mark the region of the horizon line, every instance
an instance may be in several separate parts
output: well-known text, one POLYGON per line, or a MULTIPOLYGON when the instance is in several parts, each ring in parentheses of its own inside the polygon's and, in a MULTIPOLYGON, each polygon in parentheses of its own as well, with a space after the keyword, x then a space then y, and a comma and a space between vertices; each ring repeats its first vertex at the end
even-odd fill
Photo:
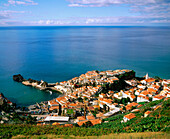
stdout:
POLYGON ((170 27, 170 25, 14 25, 10 26, 0 26, 1 28, 4 27, 170 27))

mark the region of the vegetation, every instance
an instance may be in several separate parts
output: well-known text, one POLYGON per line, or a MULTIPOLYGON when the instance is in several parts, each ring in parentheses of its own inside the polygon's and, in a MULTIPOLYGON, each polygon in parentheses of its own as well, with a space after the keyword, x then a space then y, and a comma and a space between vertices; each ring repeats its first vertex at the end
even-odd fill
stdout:
MULTIPOLYGON (((140 108, 140 112, 135 114, 136 116, 137 117, 125 123, 121 123, 122 120, 124 116, 125 115, 129 113, 117 115, 109 118, 103 119, 103 123, 98 125, 92 126, 91 122, 88 122, 81 127, 77 127, 75 126, 71 128, 70 127, 58 126, 52 126, 48 125, 41 127, 43 126, 38 126, 31 124, 1 124, 0 127, 0 137, 3 138, 9 138, 13 136, 22 135, 26 136, 31 135, 43 135, 47 134, 60 135, 69 136, 67 135, 80 136, 97 136, 106 135, 114 133, 118 133, 149 132, 169 132, 170 130, 170 106, 170 100, 164 101, 165 100, 161 100, 152 102, 146 104, 140 108), (143 117, 144 113, 147 109, 157 105, 161 105, 161 107, 155 110, 151 109, 153 111, 149 116, 145 118, 143 117)), ((18 118, 16 117, 14 116, 14 118, 18 118)))
POLYGON ((154 76, 154 78, 157 82, 158 81, 163 79, 158 76, 154 76))
POLYGON ((122 80, 127 79, 131 79, 135 77, 135 71, 132 70, 131 72, 127 72, 123 74, 118 75, 119 80, 120 79, 124 79, 122 80))
POLYGON ((8 113, 8 111, 9 113, 12 108, 11 106, 6 103, 2 103, 4 104, 0 105, 0 111, 4 111, 8 113))

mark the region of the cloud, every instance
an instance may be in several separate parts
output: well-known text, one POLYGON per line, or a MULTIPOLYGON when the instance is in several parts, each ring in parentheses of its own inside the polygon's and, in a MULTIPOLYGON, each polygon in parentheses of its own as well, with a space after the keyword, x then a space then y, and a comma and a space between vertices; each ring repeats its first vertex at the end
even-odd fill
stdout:
POLYGON ((0 26, 15 26, 26 25, 30 25, 26 22, 14 20, 10 21, 12 20, 4 20, 6 21, 1 21, 0 24, 0 26))
POLYGON ((20 5, 38 5, 38 3, 37 3, 32 0, 8 0, 8 3, 4 4, 4 6, 8 6, 13 5, 13 6, 20 5))
POLYGON ((4 11, 0 11, 0 19, 9 19, 13 17, 12 15, 15 14, 22 14, 26 12, 24 11, 16 11, 6 10, 4 11))
POLYGON ((133 5, 139 5, 154 4, 158 2, 156 1, 163 1, 161 0, 67 0, 71 3, 69 6, 75 6, 71 4, 75 4, 79 4, 80 6, 89 7, 97 7, 110 6, 115 5, 126 4, 130 5, 128 4, 133 5))
MULTIPOLYGON (((67 0, 71 3, 67 6, 74 7, 100 7, 113 6, 117 5, 122 6, 126 6, 130 7, 130 12, 139 13, 140 13, 141 17, 140 17, 141 19, 146 18, 150 19, 151 20, 158 21, 159 23, 159 20, 154 20, 154 18, 165 18, 161 20, 167 23, 170 19, 170 0, 67 0)), ((125 16, 124 18, 126 18, 125 16)), ((128 16, 127 18, 129 18, 128 16)))
MULTIPOLYGON (((18 21, 4 20, 1 22, 0 23, 1 26, 11 26, 20 25, 27 26, 25 25, 34 26, 61 26, 78 25, 85 25, 90 26, 97 25, 101 26, 100 25, 118 26, 123 25, 140 25, 157 24, 168 24, 170 23, 170 19, 168 19, 158 16, 154 16, 147 18, 149 17, 143 16, 129 16, 131 17, 123 16, 118 16, 116 17, 93 17, 89 18, 85 17, 71 18, 56 20, 47 20, 29 21, 18 21)), ((15 14, 15 11, 14 12, 15 14)))
POLYGON ((130 7, 131 12, 138 12, 142 14, 150 13, 148 14, 154 13, 158 14, 167 13, 169 14, 170 10, 170 0, 67 0, 72 4, 70 4, 67 6, 74 7, 99 7, 114 6, 116 5, 123 6, 125 5, 130 7))
POLYGON ((145 5, 145 6, 147 5, 156 4, 169 3, 170 1, 168 0, 66 0, 69 1, 71 4, 68 6, 75 6, 72 4, 77 4, 81 6, 88 7, 88 6, 91 7, 100 7, 107 6, 118 5, 123 4, 140 6, 145 5))
POLYGON ((125 16, 120 16, 116 17, 98 17, 84 18, 86 17, 78 18, 72 18, 57 20, 46 20, 32 21, 27 24, 34 25, 57 25, 55 26, 62 25, 95 25, 132 25, 134 24, 143 25, 155 23, 157 24, 160 23, 170 23, 170 19, 166 19, 161 17, 155 17, 157 16, 150 18, 150 17, 148 18, 144 16, 133 16, 129 17, 125 16))
MULTIPOLYGON (((0 11, 0 20, 4 22, 0 22, 0 25, 16 25, 17 23, 20 25, 48 25, 46 26, 55 25, 106 25, 129 25, 133 24, 138 25, 159 24, 161 23, 165 24, 169 24, 170 22, 170 0, 66 0, 70 2, 69 6, 72 7, 95 7, 112 6, 117 5, 121 6, 125 6, 125 5, 130 7, 130 12, 141 13, 136 15, 139 15, 137 16, 120 16, 100 17, 76 17, 64 19, 57 20, 55 19, 42 20, 34 21, 10 21, 10 19, 14 20, 15 19, 13 15, 18 14, 24 13, 24 11, 0 11)), ((36 0, 8 0, 8 6, 11 5, 37 5, 38 3, 33 2, 36 0)))

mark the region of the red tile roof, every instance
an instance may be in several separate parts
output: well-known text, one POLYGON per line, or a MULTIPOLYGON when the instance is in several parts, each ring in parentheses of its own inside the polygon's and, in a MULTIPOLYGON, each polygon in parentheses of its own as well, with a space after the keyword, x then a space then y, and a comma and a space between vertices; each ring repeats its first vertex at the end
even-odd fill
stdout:
POLYGON ((89 121, 93 124, 91 125, 101 124, 102 122, 102 120, 98 119, 94 119, 96 120, 91 120, 89 121))
POLYGON ((87 122, 89 120, 84 120, 86 121, 77 122, 78 125, 81 126, 87 122))
POLYGON ((96 118, 93 116, 87 116, 86 118, 89 120, 94 120, 96 118))
POLYGON ((80 121, 86 120, 84 116, 80 116, 76 118, 79 120, 80 121))
POLYGON ((124 116, 125 117, 130 120, 131 119, 135 118, 136 117, 135 114, 131 113, 124 116))

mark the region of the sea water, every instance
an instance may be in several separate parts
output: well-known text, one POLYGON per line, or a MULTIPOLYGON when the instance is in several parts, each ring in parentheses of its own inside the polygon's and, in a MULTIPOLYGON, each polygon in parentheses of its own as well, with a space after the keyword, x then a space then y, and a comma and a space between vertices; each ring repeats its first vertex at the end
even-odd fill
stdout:
POLYGON ((8 98, 12 101, 17 103, 18 105, 27 106, 34 103, 49 100, 58 97, 59 94, 55 93, 51 96, 49 92, 44 92, 31 87, 28 87, 13 81, 12 76, 19 73, 27 79, 30 78, 38 80, 43 80, 52 83, 68 80, 90 70, 104 70, 127 69, 131 69, 135 70, 138 76, 144 76, 147 72, 151 76, 158 76, 166 79, 170 78, 170 27, 0 27, 0 91, 8 98))

